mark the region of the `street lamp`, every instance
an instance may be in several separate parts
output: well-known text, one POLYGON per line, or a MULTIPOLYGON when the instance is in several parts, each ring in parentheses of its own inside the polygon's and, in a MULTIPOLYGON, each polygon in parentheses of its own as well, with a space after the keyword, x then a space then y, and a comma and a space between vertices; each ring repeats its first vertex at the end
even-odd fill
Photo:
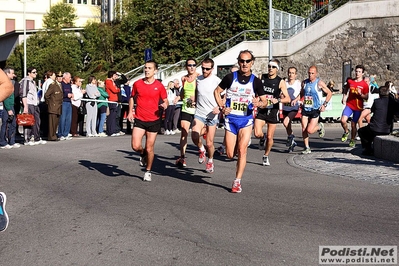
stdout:
POLYGON ((27 68, 26 63, 27 65, 26 60, 27 56, 26 55, 26 0, 20 0, 23 4, 23 22, 24 40, 24 76, 22 77, 26 77, 27 76, 26 69, 27 68))
POLYGON ((272 0, 269 0, 269 62, 273 57, 272 45, 273 41, 273 32, 274 24, 273 15, 274 17, 272 5, 272 0))

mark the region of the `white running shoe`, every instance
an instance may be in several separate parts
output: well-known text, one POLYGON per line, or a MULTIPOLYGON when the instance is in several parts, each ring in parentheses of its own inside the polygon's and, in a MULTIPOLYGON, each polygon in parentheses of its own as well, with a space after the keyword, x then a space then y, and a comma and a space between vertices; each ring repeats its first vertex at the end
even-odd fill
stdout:
POLYGON ((150 182, 151 180, 151 172, 146 172, 143 178, 143 181, 147 181, 150 182))

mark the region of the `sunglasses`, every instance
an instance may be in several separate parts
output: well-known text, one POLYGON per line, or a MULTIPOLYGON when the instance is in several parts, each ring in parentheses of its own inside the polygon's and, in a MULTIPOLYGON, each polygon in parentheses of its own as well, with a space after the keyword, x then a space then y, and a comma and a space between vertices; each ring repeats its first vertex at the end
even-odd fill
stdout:
POLYGON ((252 59, 250 59, 246 60, 242 59, 237 60, 241 63, 245 63, 244 62, 248 64, 248 63, 252 62, 252 59))
POLYGON ((187 67, 196 67, 196 64, 187 64, 187 67))
POLYGON ((35 71, 30 72, 33 74, 34 74, 38 73, 35 71))
POLYGON ((212 69, 213 68, 210 68, 202 67, 202 70, 204 70, 208 71, 212 69))
POLYGON ((271 68, 276 69, 277 67, 278 66, 274 66, 268 65, 268 68, 271 68))

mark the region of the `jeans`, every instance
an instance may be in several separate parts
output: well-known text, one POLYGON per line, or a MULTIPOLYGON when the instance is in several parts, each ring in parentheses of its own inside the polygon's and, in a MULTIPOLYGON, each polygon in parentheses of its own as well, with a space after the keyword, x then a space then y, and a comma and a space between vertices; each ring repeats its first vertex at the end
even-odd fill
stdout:
MULTIPOLYGON (((13 121, 9 122, 7 121, 9 116, 7 111, 5 109, 2 113, 2 122, 0 134, 0 146, 6 146, 7 144, 12 145, 16 144, 15 143, 16 123, 16 115, 14 115, 13 121)), ((11 110, 12 110, 14 114, 15 114, 15 112, 13 106, 11 110)))
POLYGON ((72 115, 72 107, 71 102, 63 102, 62 105, 62 112, 59 123, 58 132, 58 137, 67 137, 70 131, 72 115))
MULTIPOLYGON (((101 108, 99 108, 99 112, 97 116, 97 132, 100 133, 104 132, 104 126, 106 118, 106 112, 101 112, 100 114, 101 108)), ((104 105, 103 108, 104 106, 106 110, 106 108, 104 105)))

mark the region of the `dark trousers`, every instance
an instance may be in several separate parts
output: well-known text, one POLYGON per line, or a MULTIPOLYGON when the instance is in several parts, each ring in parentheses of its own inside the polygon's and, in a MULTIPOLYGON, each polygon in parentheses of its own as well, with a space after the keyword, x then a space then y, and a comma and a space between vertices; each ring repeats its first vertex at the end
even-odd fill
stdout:
POLYGON ((367 151, 372 151, 372 144, 374 140, 375 137, 379 135, 387 135, 390 133, 384 133, 376 132, 371 129, 369 125, 363 127, 358 130, 358 134, 361 139, 361 143, 363 148, 367 151))
POLYGON ((108 104, 109 108, 109 114, 106 120, 106 127, 107 135, 109 136, 115 133, 120 133, 118 132, 120 131, 116 132, 116 122, 117 108, 117 104, 115 103, 110 103, 108 104))
POLYGON ((46 103, 42 102, 39 103, 40 115, 41 122, 40 125, 40 131, 43 137, 47 137, 48 131, 49 131, 48 126, 49 128, 49 123, 48 118, 49 120, 48 111, 48 107, 46 103))
POLYGON ((84 132, 83 130, 84 122, 84 115, 78 113, 78 107, 77 107, 74 105, 72 105, 72 117, 71 122, 70 133, 73 135, 77 135, 78 133, 78 125, 79 127, 79 135, 83 136, 84 132))
POLYGON ((57 134, 56 136, 57 129, 59 124, 60 116, 59 114, 55 114, 49 113, 48 116, 48 123, 49 121, 48 130, 48 140, 49 140, 53 141, 57 139, 57 134))
POLYGON ((176 108, 174 109, 173 120, 173 130, 177 129, 178 128, 181 112, 181 108, 176 108))
POLYGON ((38 106, 30 105, 28 105, 28 113, 32 114, 34 115, 35 123, 33 126, 29 127, 24 127, 24 134, 25 142, 29 142, 32 135, 34 136, 34 141, 39 141, 40 139, 40 110, 38 106))
POLYGON ((165 113, 164 126, 165 130, 169 130, 169 131, 173 130, 173 122, 175 107, 174 105, 169 105, 166 110, 165 113))
MULTIPOLYGON (((122 130, 123 128, 123 122, 125 116, 126 118, 129 112, 129 106, 127 105, 122 105, 121 110, 121 114, 119 120, 119 126, 122 130)), ((132 131, 132 126, 130 121, 126 120, 126 133, 131 133, 132 131)))

